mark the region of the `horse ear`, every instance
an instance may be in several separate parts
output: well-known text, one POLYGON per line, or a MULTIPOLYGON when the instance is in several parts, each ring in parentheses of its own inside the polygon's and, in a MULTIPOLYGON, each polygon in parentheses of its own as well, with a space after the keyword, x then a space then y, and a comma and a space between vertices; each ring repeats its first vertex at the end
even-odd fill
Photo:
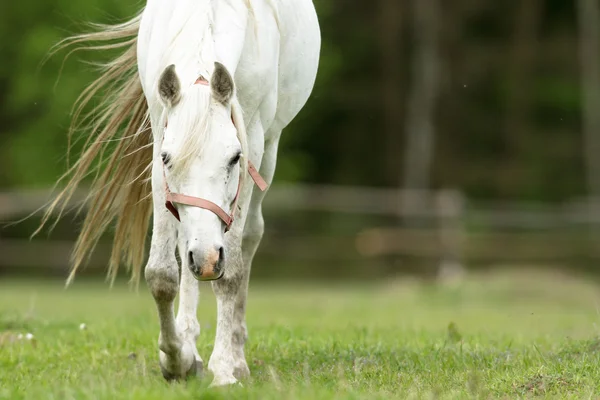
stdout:
POLYGON ((233 95, 234 91, 234 83, 232 77, 224 65, 218 62, 215 62, 215 69, 212 75, 210 82, 213 97, 222 104, 227 105, 231 99, 233 95))
POLYGON ((171 64, 164 70, 160 77, 158 87, 159 95, 163 103, 167 107, 172 107, 178 103, 180 99, 181 95, 181 88, 179 79, 175 71, 175 65, 171 64))

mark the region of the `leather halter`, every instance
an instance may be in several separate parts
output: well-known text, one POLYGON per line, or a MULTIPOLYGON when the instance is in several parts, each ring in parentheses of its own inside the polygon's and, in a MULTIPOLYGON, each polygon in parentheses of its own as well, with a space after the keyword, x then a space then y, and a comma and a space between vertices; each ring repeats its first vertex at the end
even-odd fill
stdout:
MULTIPOLYGON (((229 230, 233 222, 241 188, 241 172, 235 197, 231 206, 231 212, 228 213, 216 204, 208 200, 202 198, 171 192, 166 179, 165 166, 163 163, 163 176, 166 198, 165 206, 173 215, 180 222, 180 216, 175 204, 181 204, 200 208, 208 210, 212 212, 220 218, 225 223, 225 233, 229 230)), ((254 182, 261 191, 265 191, 268 185, 251 162, 248 159, 248 172, 254 182)), ((209 83, 204 77, 200 76, 194 84, 208 85, 209 83)), ((232 116, 232 121, 235 127, 235 122, 232 116)))

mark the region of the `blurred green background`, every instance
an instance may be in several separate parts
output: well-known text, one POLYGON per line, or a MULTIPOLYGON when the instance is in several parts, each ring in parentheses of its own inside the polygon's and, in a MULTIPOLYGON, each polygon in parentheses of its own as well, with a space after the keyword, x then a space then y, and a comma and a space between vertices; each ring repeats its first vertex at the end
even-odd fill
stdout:
MULTIPOLYGON (((593 116, 600 113, 600 104, 586 98, 582 87, 595 88, 595 54, 583 51, 588 41, 592 49, 597 41, 585 33, 595 20, 586 22, 574 1, 549 0, 509 1, 481 0, 428 1, 384 0, 361 2, 315 0, 323 36, 320 70, 312 98, 281 139, 275 187, 312 189, 326 197, 322 184, 356 188, 377 197, 376 188, 407 190, 424 189, 435 199, 440 190, 451 188, 463 199, 450 227, 467 235, 478 232, 521 231, 543 243, 529 258, 520 256, 511 248, 526 239, 489 240, 504 255, 516 254, 514 260, 573 266, 576 262, 593 271, 596 262, 595 209, 595 162, 586 149, 598 142, 593 116), (568 250, 554 257, 552 239, 568 250), (561 214, 566 208, 580 210, 574 214, 561 214), (548 241, 536 234, 556 235, 548 241)), ((42 63, 50 48, 65 36, 85 30, 84 21, 112 23, 132 17, 144 2, 104 0, 42 2, 38 0, 4 1, 0 6, 0 190, 19 195, 4 198, 5 204, 26 199, 21 190, 50 188, 65 170, 66 133, 74 100, 97 73, 82 61, 105 59, 112 55, 76 53, 64 63, 65 51, 42 63)), ((402 227, 410 240, 401 235, 390 241, 424 243, 417 234, 436 235, 443 220, 417 215, 337 211, 335 201, 329 206, 287 208, 274 199, 271 208, 266 204, 267 234, 257 265, 297 265, 283 271, 258 266, 258 274, 307 275, 307 268, 321 269, 324 264, 331 273, 353 267, 381 265, 381 274, 403 271, 422 271, 423 263, 439 266, 441 257, 470 266, 481 264, 461 251, 384 251, 367 260, 357 241, 366 229, 402 227)), ((35 256, 46 258, 67 250, 78 227, 78 218, 66 218, 51 237, 63 245, 59 248, 26 247, 22 242, 38 223, 37 217, 0 231, 0 244, 5 254, 16 253, 0 266, 3 272, 15 271, 16 264, 35 264, 35 256), (23 261, 25 252, 33 261, 23 261)), ((18 217, 6 212, 0 219, 7 223, 18 217)), ((491 254, 484 263, 498 263, 498 257, 491 254)), ((443 237, 435 243, 443 248, 443 237)))
MULTIPOLYGON (((468 194, 479 198, 562 199, 586 193, 582 136, 577 24, 575 2, 551 0, 535 1, 537 10, 523 22, 522 1, 457 1, 441 3, 439 48, 440 62, 439 102, 436 108, 435 156, 432 173, 432 187, 460 187, 468 194)), ((393 44, 382 30, 381 13, 372 3, 316 0, 323 38, 322 57, 317 83, 311 100, 283 137, 276 180, 385 186, 396 186, 400 181, 405 140, 402 130, 386 132, 385 119, 386 62, 392 45, 399 70, 393 72, 401 108, 394 111, 402 127, 411 83, 411 65, 416 43, 409 1, 379 2, 385 13, 395 14, 398 26, 392 29, 393 44)), ((70 121, 69 112, 76 97, 94 77, 93 69, 78 61, 94 59, 95 55, 77 54, 68 61, 58 76, 65 54, 61 52, 39 67, 51 46, 68 34, 83 31, 83 22, 116 22, 132 16, 143 6, 141 2, 104 0, 44 2, 36 0, 2 3, 0 33, 2 38, 0 76, 2 158, 0 182, 1 187, 42 186, 52 185, 64 170, 65 131, 70 121)))

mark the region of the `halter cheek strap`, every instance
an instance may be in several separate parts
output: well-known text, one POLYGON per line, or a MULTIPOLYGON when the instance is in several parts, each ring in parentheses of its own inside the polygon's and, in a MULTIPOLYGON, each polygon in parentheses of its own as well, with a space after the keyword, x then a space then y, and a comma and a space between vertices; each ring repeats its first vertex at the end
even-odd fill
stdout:
POLYGON ((248 161, 248 172, 254 182, 260 190, 264 192, 268 187, 267 183, 262 177, 254 166, 251 161, 248 161))
MULTIPOLYGON (((206 199, 171 192, 166 179, 166 175, 163 163, 163 179, 165 187, 166 201, 165 206, 173 215, 180 222, 180 216, 175 204, 181 204, 205 209, 210 211, 217 215, 225 224, 225 233, 229 230, 233 222, 241 188, 241 172, 235 197, 232 203, 231 210, 229 214, 216 204, 206 199)), ((253 164, 248 159, 248 172, 254 182, 261 191, 265 191, 269 186, 261 176, 253 164)), ((195 84, 208 85, 209 83, 204 77, 200 76, 195 82, 195 84)), ((232 120, 235 127, 235 123, 232 116, 232 120)))

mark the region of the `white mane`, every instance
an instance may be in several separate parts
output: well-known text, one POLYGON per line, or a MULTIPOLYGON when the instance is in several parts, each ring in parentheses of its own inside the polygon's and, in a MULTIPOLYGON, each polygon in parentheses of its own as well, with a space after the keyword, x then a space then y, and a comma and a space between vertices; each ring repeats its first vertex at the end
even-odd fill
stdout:
MULTIPOLYGON (((204 143, 209 140, 210 128, 210 107, 211 97, 209 91, 204 88, 197 88, 191 87, 183 91, 180 103, 170 112, 171 116, 175 114, 179 114, 176 120, 172 118, 169 126, 174 135, 185 135, 177 141, 179 144, 172 154, 174 160, 172 173, 177 176, 187 170, 192 160, 196 157, 200 156, 204 143)), ((167 120, 167 110, 164 110, 163 117, 165 123, 160 125, 164 127, 167 120)))

